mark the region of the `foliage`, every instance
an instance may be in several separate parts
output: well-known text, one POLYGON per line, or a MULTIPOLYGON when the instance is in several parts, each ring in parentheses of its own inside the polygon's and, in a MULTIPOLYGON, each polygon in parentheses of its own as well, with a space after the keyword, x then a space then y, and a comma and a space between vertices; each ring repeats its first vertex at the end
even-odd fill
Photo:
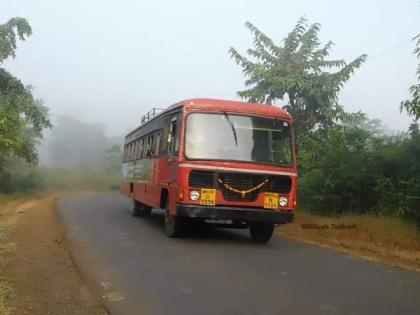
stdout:
POLYGON ((371 157, 368 148, 373 146, 370 132, 361 128, 357 125, 344 124, 325 129, 319 129, 305 139, 305 146, 299 152, 300 177, 299 181, 300 193, 304 207, 311 211, 326 214, 338 214, 348 212, 365 212, 373 203, 371 199, 374 192, 372 188, 373 179, 369 175, 369 161, 371 157))
POLYGON ((408 131, 411 136, 414 136, 419 134, 419 125, 415 120, 414 122, 410 124, 409 129, 408 131))
POLYGON ((342 107, 337 103, 337 94, 356 69, 366 60, 367 56, 363 55, 348 63, 343 59, 333 60, 327 59, 333 44, 331 41, 324 45, 319 42, 320 23, 308 25, 306 19, 301 18, 290 33, 284 38, 282 47, 277 44, 250 22, 246 22, 246 26, 254 36, 254 48, 246 51, 253 60, 248 59, 237 52, 234 48, 230 48, 230 54, 243 69, 244 75, 248 78, 245 82, 247 89, 237 93, 248 101, 272 104, 275 100, 283 100, 286 96, 288 103, 285 107, 293 116, 296 122, 296 128, 299 134, 305 133, 317 126, 322 128, 332 126, 339 115, 343 113, 342 107))
MULTIPOLYGON (((411 116, 416 120, 420 119, 420 83, 415 85, 411 86, 409 90, 411 95, 411 99, 401 102, 400 107, 400 111, 404 110, 411 116)), ((416 45, 414 52, 419 60, 420 60, 420 34, 417 35, 417 36, 413 38, 413 40, 417 40, 416 45)), ((419 63, 416 74, 417 74, 419 82, 420 80, 420 63, 419 63)))
MULTIPOLYGON (((14 157, 22 158, 29 162, 37 162, 37 156, 35 147, 37 140, 42 138, 42 130, 46 127, 50 127, 51 123, 47 117, 47 110, 40 101, 34 99, 30 90, 22 85, 16 90, 12 90, 9 86, 5 86, 0 84, 0 171, 4 168, 4 164, 7 159, 14 157)), ((7 72, 0 68, 0 76, 7 72)), ((17 80, 12 77, 11 81, 17 80)))
POLYGON ((16 45, 16 34, 20 40, 26 40, 24 39, 32 34, 32 30, 27 20, 23 18, 16 17, 11 19, 5 24, 0 24, 0 64, 6 59, 10 57, 15 57, 16 45))
POLYGON ((44 181, 38 169, 35 165, 28 163, 21 159, 13 159, 6 161, 5 166, 6 172, 0 172, 0 192, 8 193, 25 192, 29 192, 37 190, 44 186, 44 181))
MULTIPOLYGON (((293 115, 299 142, 299 195, 300 205, 303 209, 320 214, 360 214, 387 215, 401 217, 414 222, 420 227, 420 138, 416 121, 410 126, 409 133, 395 136, 386 136, 379 120, 370 120, 361 112, 347 114, 337 101, 339 91, 352 75, 365 61, 367 56, 363 54, 349 63, 342 59, 334 60, 328 59, 332 45, 331 41, 322 46, 319 39, 320 24, 308 25, 306 19, 301 18, 279 46, 250 22, 245 24, 254 37, 254 48, 246 50, 251 59, 246 58, 233 48, 229 49, 231 56, 242 68, 246 79, 245 83, 246 89, 237 93, 248 101, 272 104, 278 100, 285 100, 289 103, 284 107, 293 115)), ((411 88, 413 100, 401 103, 401 109, 405 109, 418 120, 419 85, 411 88)), ((420 51, 418 46, 416 52, 419 57, 420 51)))
POLYGON ((372 175, 375 179, 375 188, 378 202, 377 207, 384 213, 402 217, 415 222, 420 229, 420 134, 412 137, 402 137, 389 141, 385 141, 378 147, 373 156, 372 169, 372 175))
MULTIPOLYGON (((0 67, 0 170, 1 176, 7 176, 7 171, 5 168, 7 161, 14 158, 21 158, 31 163, 37 161, 37 156, 35 146, 38 140, 42 138, 42 133, 43 129, 51 126, 47 113, 47 109, 43 106, 41 101, 34 99, 32 92, 30 87, 25 87, 20 80, 13 76, 3 68, 0 67)), ((27 21, 21 18, 13 18, 6 23, 0 25, 0 64, 9 57, 15 57, 16 45, 16 41, 17 37, 22 40, 31 35, 32 31, 27 21)))
POLYGON ((395 136, 387 136, 377 131, 364 129, 365 121, 355 125, 345 124, 326 129, 317 130, 307 139, 305 148, 300 151, 300 176, 299 181, 301 206, 312 212, 322 214, 342 214, 349 213, 383 215, 399 217, 415 222, 420 228, 420 135, 410 137, 404 134, 395 136))

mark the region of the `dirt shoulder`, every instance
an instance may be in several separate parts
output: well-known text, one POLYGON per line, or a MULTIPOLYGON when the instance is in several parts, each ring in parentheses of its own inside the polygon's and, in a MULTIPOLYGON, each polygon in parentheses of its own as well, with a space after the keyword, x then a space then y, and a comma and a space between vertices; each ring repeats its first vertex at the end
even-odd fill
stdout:
POLYGON ((3 297, 5 302, 3 313, 26 314, 107 314, 106 310, 101 306, 100 302, 95 299, 84 284, 81 274, 79 273, 65 244, 65 230, 55 210, 55 200, 52 196, 23 202, 15 202, 1 207, 0 225, 7 226, 7 232, 2 239, 7 248, 7 258, 1 266, 4 278, 0 280, 4 287, 3 297))
POLYGON ((420 231, 412 224, 405 223, 396 218, 365 216, 360 215, 335 217, 326 217, 318 216, 302 212, 297 212, 293 224, 277 227, 275 233, 284 238, 284 236, 322 247, 336 250, 353 256, 360 257, 365 259, 420 272, 420 231))

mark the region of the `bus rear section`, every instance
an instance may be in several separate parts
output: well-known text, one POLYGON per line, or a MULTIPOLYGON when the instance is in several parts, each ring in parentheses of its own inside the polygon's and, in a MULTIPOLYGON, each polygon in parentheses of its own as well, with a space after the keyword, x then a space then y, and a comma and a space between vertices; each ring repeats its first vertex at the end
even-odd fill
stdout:
POLYGON ((155 163, 151 162, 152 168, 143 184, 156 186, 148 197, 136 197, 134 185, 140 185, 139 181, 126 181, 123 187, 124 193, 131 197, 140 214, 149 214, 151 206, 165 208, 164 231, 170 237, 180 236, 190 222, 206 222, 226 227, 249 228, 251 236, 256 242, 265 243, 270 239, 276 224, 292 223, 297 200, 296 192, 297 180, 292 117, 287 112, 272 106, 216 100, 197 99, 181 102, 175 110, 169 110, 160 114, 160 120, 165 123, 161 127, 162 133, 159 139, 160 143, 155 145, 159 147, 160 156, 155 158, 155 163))

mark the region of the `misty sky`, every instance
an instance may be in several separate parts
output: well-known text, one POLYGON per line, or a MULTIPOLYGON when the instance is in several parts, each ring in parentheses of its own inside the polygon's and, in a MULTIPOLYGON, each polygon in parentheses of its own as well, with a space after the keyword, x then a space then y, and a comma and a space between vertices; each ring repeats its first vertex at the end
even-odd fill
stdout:
POLYGON ((143 113, 152 107, 164 107, 183 99, 195 97, 239 99, 235 92, 243 88, 243 78, 240 67, 235 64, 228 54, 229 47, 233 46, 243 52, 252 45, 252 37, 243 25, 248 19, 278 42, 290 31, 300 16, 306 16, 310 22, 322 23, 321 39, 324 43, 329 40, 335 41, 332 56, 350 60, 363 53, 370 55, 368 61, 347 84, 340 95, 340 101, 348 111, 362 110, 372 118, 380 118, 389 128, 404 130, 411 120, 398 110, 399 102, 408 96, 408 88, 415 82, 416 58, 412 53, 415 44, 409 40, 420 32, 420 0, 395 1, 278 1, 219 0, 205 1, 182 0, 174 1, 38 0, 0 0, 0 24, 15 16, 27 17, 35 33, 26 42, 18 44, 17 59, 5 61, 4 66, 25 83, 35 86, 35 96, 44 99, 53 116, 70 115, 86 121, 104 123, 108 134, 121 134, 137 125, 143 113))

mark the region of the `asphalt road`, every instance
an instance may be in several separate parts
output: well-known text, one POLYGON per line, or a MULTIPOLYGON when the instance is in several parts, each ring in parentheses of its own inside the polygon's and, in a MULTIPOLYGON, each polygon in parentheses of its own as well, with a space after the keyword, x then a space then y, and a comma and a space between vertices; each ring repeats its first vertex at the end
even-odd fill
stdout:
POLYGON ((253 314, 420 314, 420 274, 374 263, 351 257, 332 251, 281 238, 275 238, 267 245, 254 244, 249 238, 248 231, 210 228, 192 231, 186 237, 179 239, 170 239, 163 235, 162 214, 161 210, 154 210, 151 217, 146 219, 131 217, 128 211, 128 199, 117 195, 96 194, 62 199, 59 204, 59 211, 66 227, 72 253, 86 280, 96 289, 112 314, 221 314, 253 314))

